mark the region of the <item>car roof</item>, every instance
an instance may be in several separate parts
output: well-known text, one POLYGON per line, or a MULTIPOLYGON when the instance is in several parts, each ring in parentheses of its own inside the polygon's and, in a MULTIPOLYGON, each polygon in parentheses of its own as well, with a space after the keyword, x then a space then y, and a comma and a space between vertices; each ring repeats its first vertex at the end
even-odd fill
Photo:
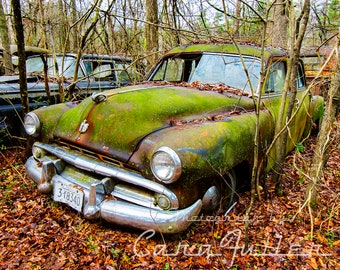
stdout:
MULTIPOLYGON (((25 50, 26 52, 39 53, 48 53, 51 52, 47 49, 42 48, 34 46, 25 46, 25 50)), ((11 54, 16 54, 17 52, 17 45, 10 45, 11 54)), ((0 52, 2 55, 3 49, 3 47, 0 46, 0 52)))
MULTIPOLYGON (((93 54, 83 54, 82 57, 83 60, 100 60, 119 61, 126 61, 130 62, 133 60, 129 57, 127 57, 115 55, 111 55, 93 54)), ((56 56, 64 56, 77 58, 77 54, 75 53, 67 53, 63 54, 61 53, 57 53, 56 56)), ((52 54, 49 54, 49 56, 52 56, 52 54)))
POLYGON ((131 61, 133 60, 129 57, 115 55, 111 55, 93 54, 83 54, 82 56, 84 60, 89 59, 93 59, 110 60, 114 60, 127 61, 131 61))
POLYGON ((333 51, 334 47, 328 46, 316 47, 318 46, 309 46, 301 49, 301 57, 315 56, 324 55, 328 57, 331 53, 333 51))
MULTIPOLYGON (((167 54, 168 55, 180 53, 188 53, 203 52, 222 53, 239 54, 239 50, 242 55, 261 57, 261 47, 253 45, 238 45, 237 47, 233 44, 192 44, 194 45, 189 45, 177 47, 169 51, 167 54)), ((288 55, 286 51, 280 48, 269 47, 265 47, 264 52, 264 57, 266 61, 271 57, 284 57, 288 55)))

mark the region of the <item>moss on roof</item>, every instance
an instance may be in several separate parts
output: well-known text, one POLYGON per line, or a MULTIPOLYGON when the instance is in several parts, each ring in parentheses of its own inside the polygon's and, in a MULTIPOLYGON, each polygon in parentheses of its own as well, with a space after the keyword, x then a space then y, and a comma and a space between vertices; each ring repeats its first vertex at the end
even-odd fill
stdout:
MULTIPOLYGON (((195 44, 193 45, 189 45, 177 47, 169 51, 168 54, 184 53, 205 52, 227 53, 238 54, 238 48, 233 44, 195 44)), ((238 45, 240 52, 244 55, 259 57, 261 57, 261 48, 257 46, 249 45, 238 45)), ((265 48, 264 57, 266 60, 272 56, 284 56, 288 53, 278 48, 268 47, 265 48)))

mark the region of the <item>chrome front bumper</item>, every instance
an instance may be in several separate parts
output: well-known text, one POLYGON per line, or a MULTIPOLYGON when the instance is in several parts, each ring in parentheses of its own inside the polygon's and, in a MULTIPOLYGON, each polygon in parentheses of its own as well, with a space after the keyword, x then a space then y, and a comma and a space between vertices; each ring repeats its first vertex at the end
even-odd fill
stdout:
POLYGON ((147 230, 151 229, 163 233, 176 233, 187 229, 194 217, 199 215, 202 207, 202 201, 198 200, 192 205, 184 209, 177 210, 178 206, 177 198, 173 192, 166 187, 162 185, 144 178, 136 173, 125 171, 122 169, 97 160, 93 158, 73 153, 73 152, 60 147, 41 143, 34 144, 48 153, 37 161, 33 156, 28 159, 26 163, 26 171, 29 177, 37 183, 39 191, 43 193, 51 193, 56 183, 66 186, 72 186, 79 190, 84 196, 83 203, 77 211, 81 212, 86 218, 91 219, 101 218, 111 223, 136 228, 142 230, 147 230), (155 193, 170 199, 170 210, 164 210, 155 204, 153 197, 155 193), (144 194, 141 190, 145 190, 144 194))

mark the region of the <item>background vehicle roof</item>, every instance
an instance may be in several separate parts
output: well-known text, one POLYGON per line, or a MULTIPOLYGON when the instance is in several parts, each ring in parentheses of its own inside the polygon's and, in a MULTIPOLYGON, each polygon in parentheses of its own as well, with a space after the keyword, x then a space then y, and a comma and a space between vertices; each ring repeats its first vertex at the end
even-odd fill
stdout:
MULTIPOLYGON (((83 54, 82 57, 83 60, 104 60, 115 61, 113 60, 119 61, 117 60, 124 61, 131 61, 133 60, 129 57, 120 56, 116 55, 112 55, 94 54, 83 54)), ((77 58, 77 54, 75 53, 64 53, 66 54, 61 53, 57 53, 56 56, 65 56, 77 58)), ((47 54, 50 56, 52 56, 52 54, 47 54)))
POLYGON ((133 60, 129 57, 122 56, 116 55, 112 55, 94 54, 84 54, 82 55, 83 59, 94 59, 111 60, 120 60, 131 61, 133 60))
MULTIPOLYGON (((42 48, 33 46, 25 46, 25 50, 26 52, 41 53, 48 53, 51 52, 47 49, 42 48)), ((17 45, 10 45, 11 54, 17 54, 17 45)), ((2 55, 3 49, 3 47, 0 46, 0 52, 2 55)))

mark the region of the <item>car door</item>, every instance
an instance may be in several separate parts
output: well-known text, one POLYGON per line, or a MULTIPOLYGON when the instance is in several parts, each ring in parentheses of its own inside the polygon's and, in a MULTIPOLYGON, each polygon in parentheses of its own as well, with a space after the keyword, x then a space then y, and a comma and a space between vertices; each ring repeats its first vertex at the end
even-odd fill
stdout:
MULTIPOLYGON (((282 101, 282 97, 284 85, 287 73, 287 59, 278 58, 280 59, 273 59, 270 62, 262 95, 262 99, 265 106, 272 114, 275 124, 278 118, 279 113, 282 101)), ((306 87, 306 83, 303 71, 303 66, 299 62, 297 81, 297 94, 294 103, 292 114, 295 118, 290 121, 287 140, 286 153, 290 152, 295 147, 302 137, 305 127, 307 116, 310 100, 310 96, 305 94, 306 87)), ((286 121, 286 115, 291 94, 289 91, 286 101, 283 122, 284 124, 286 121)), ((275 157, 275 148, 274 146, 270 153, 270 157, 275 157)), ((269 164, 275 161, 268 160, 269 164)))

